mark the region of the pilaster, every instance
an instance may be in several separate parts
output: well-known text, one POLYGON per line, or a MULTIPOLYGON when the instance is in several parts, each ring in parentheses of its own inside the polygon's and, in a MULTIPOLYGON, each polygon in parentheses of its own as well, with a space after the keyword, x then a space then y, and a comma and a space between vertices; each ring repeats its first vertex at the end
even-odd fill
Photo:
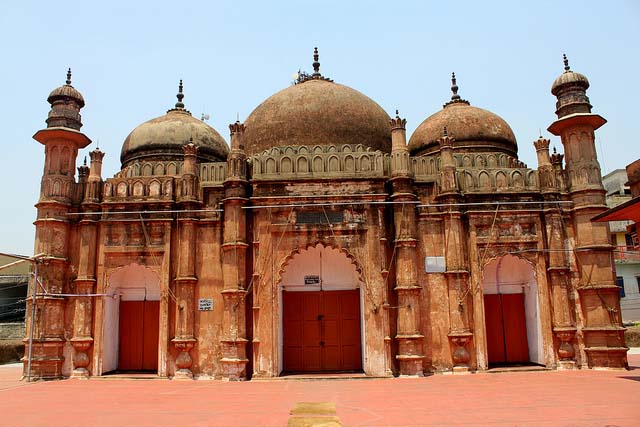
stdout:
POLYGON ((223 378, 227 380, 246 380, 246 366, 248 362, 246 351, 247 344, 246 329, 246 252, 248 248, 246 216, 244 207, 248 202, 248 187, 246 161, 243 142, 244 124, 237 122, 230 125, 231 135, 231 151, 227 160, 227 178, 224 183, 225 197, 223 201, 224 206, 223 255, 223 282, 224 288, 222 292, 224 309, 223 316, 222 359, 223 378))
POLYGON ((391 120, 392 144, 392 158, 391 183, 393 191, 391 197, 393 201, 399 203, 394 206, 394 216, 396 257, 395 274, 396 284, 394 289, 397 295, 398 303, 397 333, 395 338, 398 342, 398 353, 395 358, 400 362, 400 376, 423 376, 424 369, 423 365, 422 342, 424 337, 420 329, 421 294, 422 290, 417 278, 417 262, 416 209, 414 204, 418 200, 412 189, 413 180, 409 162, 410 158, 406 142, 405 120, 400 118, 396 113, 396 118, 391 120))

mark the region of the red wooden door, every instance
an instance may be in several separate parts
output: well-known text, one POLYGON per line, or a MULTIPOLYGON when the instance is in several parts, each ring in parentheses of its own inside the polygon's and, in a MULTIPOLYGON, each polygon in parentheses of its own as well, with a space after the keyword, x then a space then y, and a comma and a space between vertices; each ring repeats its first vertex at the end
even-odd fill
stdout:
POLYGON ((120 301, 118 370, 131 371, 157 371, 159 324, 159 301, 120 301))
POLYGON ((484 294, 484 301, 487 348, 489 364, 502 363, 506 362, 502 310, 500 294, 484 294))
POLYGON ((529 354, 524 303, 524 293, 519 293, 515 294, 502 294, 502 307, 504 326, 504 331, 506 346, 506 362, 509 363, 529 362, 529 354))
POLYGON ((529 357, 524 300, 524 293, 516 294, 484 294, 487 347, 489 364, 514 363, 529 363, 529 357))
POLYGON ((353 370, 361 370, 361 347, 359 294, 357 290, 343 291, 295 292, 283 292, 283 302, 284 372, 319 372, 353 370))

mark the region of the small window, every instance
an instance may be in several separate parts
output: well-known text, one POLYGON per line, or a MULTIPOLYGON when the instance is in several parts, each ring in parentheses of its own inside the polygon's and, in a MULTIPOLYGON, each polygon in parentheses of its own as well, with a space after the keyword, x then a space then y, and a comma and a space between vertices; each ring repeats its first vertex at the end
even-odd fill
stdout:
POLYGON ((619 288, 619 292, 620 298, 624 298, 625 297, 624 284, 624 280, 622 276, 618 276, 617 278, 616 276, 616 283, 619 288))
POLYGON ((632 250, 634 246, 634 244, 633 239, 631 234, 625 234, 625 243, 627 247, 628 250, 632 250))
POLYGON ((640 276, 636 276, 636 278, 638 289, 638 293, 640 293, 640 276))

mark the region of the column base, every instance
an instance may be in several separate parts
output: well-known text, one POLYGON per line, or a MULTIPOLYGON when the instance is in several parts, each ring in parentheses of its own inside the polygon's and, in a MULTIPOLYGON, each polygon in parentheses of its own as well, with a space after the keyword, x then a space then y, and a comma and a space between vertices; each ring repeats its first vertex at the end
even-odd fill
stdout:
POLYGON ((467 366, 454 366, 452 369, 452 373, 457 375, 458 374, 470 374, 471 372, 469 367, 467 366))
POLYGON ((89 379, 90 375, 89 371, 85 368, 78 368, 74 369, 71 375, 72 380, 73 379, 89 379))
POLYGON ((65 359, 63 353, 64 339, 60 338, 47 338, 43 339, 33 340, 32 356, 31 361, 31 369, 30 376, 28 370, 28 348, 29 342, 28 338, 22 341, 25 342, 25 355, 22 359, 23 363, 23 376, 32 380, 42 380, 59 379, 63 378, 62 371, 62 367, 65 359))
POLYGON ((173 378, 171 379, 178 380, 193 380, 193 374, 191 370, 189 369, 180 369, 178 370, 177 370, 173 378))
POLYGON ((584 349, 587 356, 588 367, 592 369, 612 369, 617 370, 628 369, 628 362, 626 354, 629 349, 626 347, 590 347, 584 349))
POLYGON ((222 358, 221 361, 223 373, 222 381, 246 381, 246 364, 248 363, 248 359, 222 358))
POLYGON ((397 355, 396 358, 399 362, 400 366, 400 377, 424 377, 423 368, 423 363, 424 356, 420 355, 397 355))
POLYGON ((557 370, 574 370, 578 369, 576 361, 572 360, 569 360, 563 361, 562 360, 558 362, 557 370))

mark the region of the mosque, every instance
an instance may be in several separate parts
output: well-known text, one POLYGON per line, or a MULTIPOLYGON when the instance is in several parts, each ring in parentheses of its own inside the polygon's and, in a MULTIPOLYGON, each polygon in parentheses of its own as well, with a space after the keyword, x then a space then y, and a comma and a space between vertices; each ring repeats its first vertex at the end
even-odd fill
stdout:
POLYGON ((553 369, 626 368, 627 358, 608 225, 591 219, 607 209, 593 133, 607 121, 591 111, 586 76, 571 70, 565 56, 563 73, 552 83, 557 119, 548 130, 561 139, 565 155, 549 151, 550 141, 541 137, 533 142, 537 153, 537 169, 518 161, 515 133, 502 118, 461 98, 453 74, 450 101, 423 121, 407 141, 404 118, 390 115, 366 95, 321 75, 317 48, 314 53, 313 73, 301 73, 294 84, 269 97, 244 120, 230 125, 230 146, 217 131, 185 109, 182 80, 174 109, 133 129, 121 147, 121 170, 112 177, 102 178, 103 152, 96 148, 76 171, 77 153, 92 141, 80 131, 84 97, 72 86, 70 69, 65 84, 50 93, 47 126, 33 136, 45 149, 45 163, 37 209, 35 248, 37 272, 28 303, 25 372, 30 378, 87 378, 117 372, 144 372, 177 379, 249 380, 298 374, 323 375, 346 372, 375 377, 421 376, 433 373, 482 371, 505 366, 537 366, 553 369))

